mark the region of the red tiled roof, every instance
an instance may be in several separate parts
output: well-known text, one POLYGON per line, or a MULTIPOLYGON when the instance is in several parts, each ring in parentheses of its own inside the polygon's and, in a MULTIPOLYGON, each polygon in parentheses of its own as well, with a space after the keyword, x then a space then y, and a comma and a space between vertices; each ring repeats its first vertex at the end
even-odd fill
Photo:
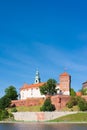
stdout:
POLYGON ((42 83, 34 84, 29 84, 31 85, 27 84, 24 84, 23 87, 20 88, 20 90, 23 90, 32 88, 36 88, 40 87, 46 83, 40 82, 42 83))
POLYGON ((69 74, 65 72, 61 74, 59 75, 61 76, 69 76, 69 74))

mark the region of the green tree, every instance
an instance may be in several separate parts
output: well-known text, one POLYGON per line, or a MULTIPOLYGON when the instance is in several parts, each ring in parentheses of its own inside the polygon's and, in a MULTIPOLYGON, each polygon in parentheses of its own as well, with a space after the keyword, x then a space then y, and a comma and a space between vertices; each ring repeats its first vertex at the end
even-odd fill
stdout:
POLYGON ((72 107, 77 105, 80 111, 86 111, 87 109, 87 102, 84 98, 77 96, 72 96, 70 100, 67 104, 68 109, 69 108, 73 108, 72 107))
POLYGON ((57 93, 56 86, 56 82, 57 84, 56 80, 52 79, 50 79, 46 82, 48 83, 45 83, 42 87, 41 85, 40 90, 41 94, 48 95, 46 94, 50 95, 53 95, 57 93))
POLYGON ((78 103, 78 108, 79 106, 80 111, 87 111, 87 103, 85 99, 81 99, 78 103))
POLYGON ((83 88, 79 91, 83 94, 81 95, 87 95, 87 88, 84 88, 83 90, 83 88))
POLYGON ((72 88, 70 88, 70 96, 76 96, 76 93, 74 89, 72 88))
POLYGON ((42 111, 54 111, 55 109, 55 107, 52 103, 51 105, 51 101, 50 98, 47 98, 44 103, 42 107, 39 109, 42 111))
POLYGON ((9 114, 7 110, 0 110, 0 120, 5 120, 3 119, 9 118, 9 114))
POLYGON ((5 94, 9 99, 13 100, 17 100, 18 95, 15 87, 13 86, 9 86, 9 87, 5 89, 5 94))
POLYGON ((73 108, 72 107, 77 105, 78 103, 78 97, 77 96, 73 96, 69 99, 71 100, 67 103, 67 107, 69 108, 73 108))
POLYGON ((4 96, 1 98, 0 99, 0 109, 2 110, 10 106, 11 102, 11 101, 8 97, 4 96))

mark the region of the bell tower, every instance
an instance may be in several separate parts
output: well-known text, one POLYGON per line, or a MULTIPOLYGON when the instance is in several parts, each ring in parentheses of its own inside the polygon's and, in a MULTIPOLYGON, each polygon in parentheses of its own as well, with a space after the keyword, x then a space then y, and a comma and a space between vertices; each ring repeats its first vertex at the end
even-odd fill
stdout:
POLYGON ((35 82, 33 83, 37 84, 41 82, 40 79, 40 75, 38 69, 36 72, 35 78, 35 82))

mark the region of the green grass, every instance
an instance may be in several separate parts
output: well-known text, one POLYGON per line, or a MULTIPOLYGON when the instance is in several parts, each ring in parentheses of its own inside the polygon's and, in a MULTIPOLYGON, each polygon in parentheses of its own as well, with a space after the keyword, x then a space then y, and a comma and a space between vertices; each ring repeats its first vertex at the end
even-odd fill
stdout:
MULTIPOLYGON (((16 107, 17 111, 20 112, 28 112, 26 111, 33 112, 40 112, 40 107, 43 105, 40 105, 36 106, 31 106, 25 107, 27 106, 22 106, 16 107)), ((70 108, 66 107, 61 110, 63 111, 78 111, 78 107, 76 106, 72 107, 74 108, 70 108)), ((11 109, 13 108, 8 108, 8 111, 11 112, 11 109)))
POLYGON ((78 106, 74 106, 71 108, 65 107, 61 110, 64 111, 79 111, 79 110, 78 106))
MULTIPOLYGON (((26 111, 33 112, 39 112, 40 110, 41 105, 39 106, 31 106, 25 107, 27 106, 22 106, 16 107, 18 113, 19 112, 28 112, 26 111)), ((11 112, 11 108, 9 108, 8 111, 11 112)))
POLYGON ((73 114, 61 117, 50 121, 51 122, 87 122, 87 112, 80 112, 76 114, 73 114))
POLYGON ((20 111, 26 111, 33 112, 40 111, 40 107, 42 106, 28 106, 30 107, 20 106, 22 107, 17 107, 17 110, 20 111))

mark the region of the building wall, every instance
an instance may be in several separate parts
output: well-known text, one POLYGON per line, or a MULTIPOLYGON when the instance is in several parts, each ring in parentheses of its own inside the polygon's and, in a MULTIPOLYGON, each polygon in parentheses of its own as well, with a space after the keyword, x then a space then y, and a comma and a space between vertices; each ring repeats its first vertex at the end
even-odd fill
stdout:
MULTIPOLYGON (((27 85, 29 84, 24 84, 23 88, 20 89, 20 98, 21 100, 29 98, 41 98, 45 97, 45 95, 41 95, 40 90, 40 88, 38 87, 41 87, 37 85, 41 84, 40 85, 44 83, 34 83, 36 84, 27 85)), ((71 76, 69 75, 65 72, 59 76, 59 80, 60 84, 59 82, 56 87, 57 91, 57 94, 68 95, 70 95, 71 79, 71 76)), ((37 74, 35 79, 37 80, 37 74)))
POLYGON ((59 79, 60 81, 60 90, 61 90, 63 95, 70 95, 70 91, 71 83, 71 76, 70 76, 67 74, 63 75, 60 75, 59 79))
POLYGON ((82 86, 83 89, 87 88, 87 81, 83 83, 82 86))
POLYGON ((34 97, 39 98, 45 97, 45 95, 41 95, 40 90, 39 88, 29 88, 31 89, 22 90, 20 91, 21 99, 33 98, 31 97, 36 98, 34 97))

